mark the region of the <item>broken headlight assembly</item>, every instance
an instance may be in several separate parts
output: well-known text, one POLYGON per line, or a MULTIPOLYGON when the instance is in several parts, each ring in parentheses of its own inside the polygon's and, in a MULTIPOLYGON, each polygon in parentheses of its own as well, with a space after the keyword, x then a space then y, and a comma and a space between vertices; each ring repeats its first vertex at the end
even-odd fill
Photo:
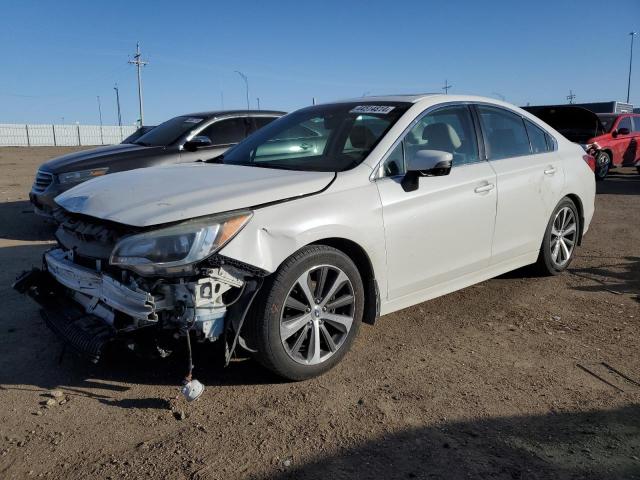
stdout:
POLYGON ((193 271, 193 264, 205 259, 219 250, 227 243, 245 226, 252 216, 252 211, 241 211, 195 219, 164 228, 125 237, 116 244, 110 259, 110 264, 135 271, 142 275, 172 275, 189 273, 193 271))

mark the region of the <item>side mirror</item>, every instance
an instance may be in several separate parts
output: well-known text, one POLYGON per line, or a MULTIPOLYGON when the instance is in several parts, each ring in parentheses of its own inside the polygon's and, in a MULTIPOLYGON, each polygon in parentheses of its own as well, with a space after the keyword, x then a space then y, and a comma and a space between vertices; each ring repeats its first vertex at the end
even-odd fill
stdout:
POLYGON ((438 150, 421 150, 416 152, 413 157, 407 159, 406 172, 405 176, 402 181, 402 187, 407 192, 416 190, 419 185, 419 177, 424 176, 439 176, 448 175, 451 171, 453 160, 453 154, 451 153, 438 150))
POLYGON ((621 128, 620 128, 615 131, 616 135, 614 135, 614 137, 620 135, 628 135, 630 132, 629 128, 623 127, 621 128))
POLYGON ((183 148, 188 151, 193 152, 200 148, 212 145, 212 143, 209 137, 203 135, 201 136, 196 136, 194 137, 183 145, 183 148))

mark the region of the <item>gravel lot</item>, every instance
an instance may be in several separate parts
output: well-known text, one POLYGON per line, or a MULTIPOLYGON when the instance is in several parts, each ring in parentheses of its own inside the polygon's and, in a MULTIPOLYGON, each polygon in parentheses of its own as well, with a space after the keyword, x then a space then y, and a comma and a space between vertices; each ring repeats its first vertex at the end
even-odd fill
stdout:
POLYGON ((166 478, 170 479, 303 478, 522 478, 640 478, 640 176, 632 169, 621 169, 599 185, 595 219, 569 272, 555 278, 536 278, 521 270, 379 319, 375 327, 363 326, 354 348, 341 365, 323 377, 302 383, 282 383, 250 359, 240 358, 225 370, 206 368, 207 352, 197 351, 196 376, 208 387, 200 401, 187 405, 177 394, 185 362, 180 354, 161 361, 143 361, 117 351, 95 367, 69 355, 61 357, 61 344, 42 322, 34 303, 12 291, 11 282, 21 271, 39 263, 40 256, 50 243, 53 230, 32 213, 26 198, 36 167, 43 161, 73 148, 0 148, 0 292, 0 478, 166 478))

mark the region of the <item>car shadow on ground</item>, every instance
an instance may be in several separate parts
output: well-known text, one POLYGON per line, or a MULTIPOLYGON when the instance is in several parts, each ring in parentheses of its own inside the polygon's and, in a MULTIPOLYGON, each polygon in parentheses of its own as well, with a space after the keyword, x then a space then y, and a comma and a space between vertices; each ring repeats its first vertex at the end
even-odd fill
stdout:
POLYGON ((595 267, 572 268, 568 269, 570 274, 595 282, 595 285, 579 286, 574 287, 574 289, 587 292, 606 291, 616 294, 636 294, 640 299, 640 257, 626 257, 622 258, 610 258, 607 262, 595 267))
POLYGON ((15 201, 11 202, 0 203, 0 218, 3 219, 0 225, 0 238, 11 240, 32 241, 45 241, 54 239, 55 225, 45 218, 35 214, 32 206, 29 201, 15 201))
POLYGON ((431 479, 486 478, 511 479, 640 479, 640 406, 631 405, 614 410, 573 413, 552 413, 535 416, 490 418, 485 420, 450 423, 392 433, 344 450, 335 456, 320 456, 310 463, 295 466, 295 456, 292 461, 293 467, 272 478, 283 479, 431 479))

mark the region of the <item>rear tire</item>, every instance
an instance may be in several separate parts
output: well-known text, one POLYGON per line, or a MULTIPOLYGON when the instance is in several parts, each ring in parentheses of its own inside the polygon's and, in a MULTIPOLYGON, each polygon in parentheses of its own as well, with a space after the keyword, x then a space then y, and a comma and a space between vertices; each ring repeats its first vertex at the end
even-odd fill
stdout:
POLYGON ((536 266, 537 270, 542 274, 547 275, 556 275, 567 269, 573 259, 579 238, 580 226, 580 218, 576 207, 573 201, 566 197, 559 202, 554 210, 549 221, 545 232, 536 266))
POLYGON ((596 162, 595 177, 597 181, 601 181, 605 179, 611 167, 611 163, 612 159, 608 152, 602 151, 597 154, 596 158, 596 162))
POLYGON ((361 278, 356 266, 350 258, 336 248, 320 245, 311 245, 303 248, 287 259, 267 281, 251 313, 249 321, 251 340, 257 350, 255 357, 265 367, 286 379, 298 381, 321 375, 336 365, 349 350, 357 334, 363 316, 364 304, 364 290, 361 278))

